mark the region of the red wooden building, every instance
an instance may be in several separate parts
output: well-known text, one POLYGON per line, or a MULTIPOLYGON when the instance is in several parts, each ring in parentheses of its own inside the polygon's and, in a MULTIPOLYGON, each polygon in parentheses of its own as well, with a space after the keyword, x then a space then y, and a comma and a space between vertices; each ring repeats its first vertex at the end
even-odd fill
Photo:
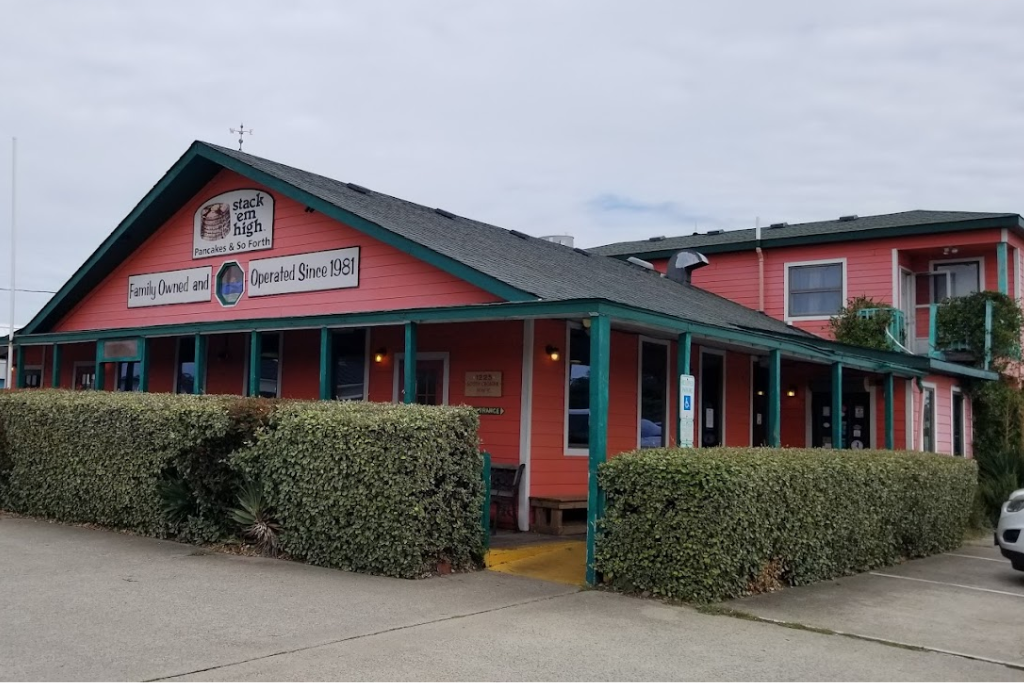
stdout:
MULTIPOLYGON (((712 265, 694 273, 694 284, 671 279, 650 268, 482 223, 229 149, 197 142, 185 153, 29 324, 15 335, 17 386, 260 395, 272 397, 466 404, 479 408, 481 444, 498 463, 526 464, 518 525, 530 525, 529 497, 588 495, 588 474, 608 456, 642 447, 674 445, 692 433, 679 419, 680 376, 696 375, 693 405, 695 445, 829 446, 923 448, 919 407, 921 390, 953 391, 964 378, 995 379, 994 374, 927 357, 842 346, 756 310, 757 259, 713 251, 712 265), (711 292, 727 267, 732 267, 726 298, 711 292)), ((929 434, 931 449, 952 452, 952 420, 936 419, 929 434)), ((965 400, 958 453, 970 453, 968 406, 965 400)), ((903 247, 892 256, 892 274, 904 263, 903 247)), ((785 265, 772 261, 766 272, 777 278, 785 265)))

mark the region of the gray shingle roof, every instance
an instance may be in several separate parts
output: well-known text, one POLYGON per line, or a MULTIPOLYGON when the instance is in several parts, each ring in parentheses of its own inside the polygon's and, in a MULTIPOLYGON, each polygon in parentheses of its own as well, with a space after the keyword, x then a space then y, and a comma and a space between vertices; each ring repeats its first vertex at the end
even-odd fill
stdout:
MULTIPOLYGON (((849 221, 833 220, 794 224, 781 227, 762 227, 761 244, 770 248, 774 243, 780 246, 791 240, 818 241, 871 239, 874 231, 906 230, 908 235, 914 230, 926 231, 940 224, 960 224, 959 229, 965 230, 988 227, 994 221, 1016 224, 1020 217, 1014 213, 912 210, 898 213, 859 217, 849 221)), ((710 252, 722 252, 747 248, 755 239, 755 228, 723 231, 716 234, 702 234, 621 242, 593 248, 593 252, 609 256, 642 255, 685 249, 706 249, 710 252)))
POLYGON ((768 316, 696 287, 677 283, 652 272, 617 259, 577 251, 569 247, 458 216, 443 215, 431 208, 374 191, 363 193, 342 182, 224 147, 202 143, 219 152, 340 208, 504 283, 543 300, 599 299, 665 314, 698 323, 728 328, 763 331, 809 338, 807 334, 768 316))

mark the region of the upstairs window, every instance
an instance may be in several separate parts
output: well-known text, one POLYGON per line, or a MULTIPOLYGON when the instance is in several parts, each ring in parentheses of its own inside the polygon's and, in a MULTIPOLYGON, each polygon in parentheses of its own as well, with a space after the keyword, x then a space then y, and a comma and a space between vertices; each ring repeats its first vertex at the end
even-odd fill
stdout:
POLYGON ((968 296, 981 290, 980 275, 981 270, 979 260, 935 263, 932 268, 934 273, 945 274, 945 277, 933 277, 933 302, 937 303, 947 298, 954 297, 968 296))
POLYGON ((787 318, 818 317, 832 317, 844 306, 844 273, 845 263, 840 261, 822 263, 790 264, 786 265, 787 285, 787 318))

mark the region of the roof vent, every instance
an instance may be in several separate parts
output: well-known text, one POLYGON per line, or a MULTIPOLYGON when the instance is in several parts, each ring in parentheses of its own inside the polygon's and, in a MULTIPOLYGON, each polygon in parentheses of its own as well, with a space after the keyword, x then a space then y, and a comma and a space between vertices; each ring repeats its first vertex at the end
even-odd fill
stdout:
POLYGON ((716 229, 718 230, 712 230, 707 232, 706 234, 710 236, 711 235, 716 235, 723 234, 725 230, 721 229, 716 229))
POLYGON ((369 194, 370 190, 362 186, 350 182, 346 183, 346 187, 355 191, 362 194, 369 194))
POLYGON ((549 235, 547 236, 541 236, 540 239, 572 248, 574 245, 574 239, 572 235, 549 235))
POLYGON ((647 261, 640 259, 636 257, 631 256, 627 258, 627 262, 635 266, 651 271, 655 271, 653 264, 647 261))
POLYGON ((788 227, 788 222, 776 222, 778 223, 773 223, 769 225, 769 228, 779 228, 788 227))
POLYGON ((443 209, 439 208, 435 208, 434 211, 437 214, 443 217, 454 220, 456 217, 456 215, 443 209))
POLYGON ((573 250, 575 252, 588 257, 591 255, 590 252, 586 251, 585 249, 574 247, 573 250))
POLYGON ((524 240, 529 239, 530 236, 526 234, 516 230, 509 230, 510 234, 516 237, 524 240))
POLYGON ((690 284, 692 271, 705 266, 709 264, 707 257, 697 251, 691 250, 683 250, 673 255, 669 260, 665 276, 669 279, 682 284, 690 284))
POLYGON ((648 241, 653 242, 662 241, 666 239, 666 236, 662 235, 663 236, 655 236, 648 238, 648 241))
POLYGON ((858 215, 854 214, 849 215, 839 216, 839 222, 849 222, 854 221, 858 219, 858 215))

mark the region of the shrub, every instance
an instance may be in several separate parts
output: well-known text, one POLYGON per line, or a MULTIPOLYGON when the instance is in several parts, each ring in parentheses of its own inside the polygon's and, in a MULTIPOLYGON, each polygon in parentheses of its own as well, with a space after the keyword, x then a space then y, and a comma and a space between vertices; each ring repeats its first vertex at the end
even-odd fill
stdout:
POLYGON ((938 307, 936 315, 937 346, 941 349, 964 350, 974 359, 976 365, 982 365, 985 359, 986 333, 986 302, 992 301, 991 356, 997 367, 1004 366, 1007 360, 1019 357, 1022 326, 1024 322, 1024 314, 1014 299, 1002 293, 991 291, 982 291, 966 296, 947 299, 938 307))
POLYGON ((736 449, 681 450, 660 449, 620 455, 601 466, 600 479, 608 497, 596 554, 597 568, 614 587, 692 601, 717 601, 780 582, 792 585, 809 583, 956 548, 961 543, 975 494, 976 468, 972 461, 928 454, 875 451, 843 452, 818 450, 736 449))
POLYGON ((294 403, 281 404, 252 448, 240 453, 235 463, 245 476, 262 484, 267 506, 272 507, 280 529, 279 548, 293 557, 314 564, 399 577, 415 577, 434 570, 439 562, 446 561, 456 568, 467 568, 480 561, 483 551, 483 534, 480 521, 483 492, 477 434, 478 418, 473 409, 364 403, 294 403))
POLYGON ((890 305, 863 296, 850 299, 847 305, 829 320, 830 329, 836 341, 851 345, 881 350, 889 350, 893 347, 887 333, 895 313, 890 305), (870 318, 862 317, 858 313, 864 309, 881 309, 870 318))
POLYGON ((1024 487, 1024 396, 1015 379, 1005 377, 996 382, 982 382, 970 387, 970 392, 974 426, 973 433, 973 452, 979 468, 979 486, 976 513, 972 522, 979 527, 994 526, 997 522, 1002 504, 1013 490, 1024 487))
MULTIPOLYGON (((232 426, 224 399, 169 395, 35 390, 0 393, 0 460, 4 463, 2 504, 13 511, 71 522, 90 522, 157 535, 169 531, 165 515, 172 486, 180 490, 195 478, 190 476, 198 458, 209 461, 224 460, 231 449, 232 426), (183 473, 177 483, 169 472, 183 473)), ((195 513, 210 505, 207 499, 194 501, 195 513)), ((192 514, 183 501, 177 513, 182 519, 192 514)))

